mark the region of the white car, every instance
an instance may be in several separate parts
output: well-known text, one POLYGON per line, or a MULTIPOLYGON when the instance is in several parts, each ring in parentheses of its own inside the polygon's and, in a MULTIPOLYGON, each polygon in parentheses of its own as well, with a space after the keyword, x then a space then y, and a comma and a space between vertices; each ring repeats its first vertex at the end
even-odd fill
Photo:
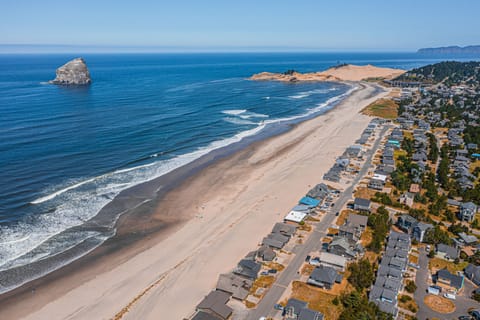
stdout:
POLYGON ((445 293, 443 296, 446 298, 453 300, 456 300, 456 298, 455 294, 451 293, 445 293))

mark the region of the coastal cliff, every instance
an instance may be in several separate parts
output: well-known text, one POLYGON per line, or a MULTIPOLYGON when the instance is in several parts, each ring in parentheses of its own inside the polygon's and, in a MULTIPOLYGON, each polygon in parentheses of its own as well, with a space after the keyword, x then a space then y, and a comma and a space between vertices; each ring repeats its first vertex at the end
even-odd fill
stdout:
POLYGON ((448 54, 452 55, 459 54, 480 54, 480 45, 473 45, 471 46, 467 46, 463 47, 455 46, 440 47, 432 48, 422 48, 417 51, 417 53, 422 54, 448 54))
POLYGON ((56 78, 49 82, 53 84, 64 85, 88 85, 91 83, 91 79, 89 71, 85 62, 82 58, 77 58, 68 62, 60 67, 56 70, 56 78))
POLYGON ((399 69, 387 68, 383 68, 370 65, 360 66, 348 64, 333 67, 321 72, 302 73, 292 70, 282 73, 276 73, 264 72, 256 74, 250 77, 250 80, 263 81, 303 82, 314 81, 359 81, 372 78, 391 79, 403 74, 406 71, 399 69))

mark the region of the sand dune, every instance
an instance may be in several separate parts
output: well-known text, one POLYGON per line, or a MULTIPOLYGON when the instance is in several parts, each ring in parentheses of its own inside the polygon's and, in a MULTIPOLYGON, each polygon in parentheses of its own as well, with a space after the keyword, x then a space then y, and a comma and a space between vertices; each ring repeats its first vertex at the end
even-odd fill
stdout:
POLYGON ((264 72, 254 75, 249 79, 254 80, 282 81, 289 82, 322 81, 359 81, 370 78, 377 78, 390 79, 398 76, 404 73, 406 71, 399 69, 377 67, 372 65, 361 66, 348 64, 337 67, 333 67, 325 71, 320 72, 306 73, 293 72, 288 74, 264 72))

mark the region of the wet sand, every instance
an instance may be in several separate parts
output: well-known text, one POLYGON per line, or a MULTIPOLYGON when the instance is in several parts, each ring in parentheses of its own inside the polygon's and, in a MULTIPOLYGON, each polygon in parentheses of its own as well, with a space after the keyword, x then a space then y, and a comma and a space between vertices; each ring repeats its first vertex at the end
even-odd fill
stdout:
POLYGON ((365 85, 330 112, 296 126, 288 132, 253 144, 231 155, 212 154, 192 166, 163 177, 163 183, 144 184, 118 195, 129 201, 116 203, 127 208, 137 202, 133 210, 128 209, 118 222, 118 232, 116 236, 86 256, 55 272, 0 297, 0 318, 11 319, 109 319, 117 315, 126 319, 180 319, 187 316, 215 284, 218 274, 229 271, 243 255, 256 248, 257 244, 309 188, 320 181, 323 175, 348 145, 353 144, 371 119, 357 112, 380 95, 371 85, 365 85), (156 201, 143 201, 153 193, 157 194, 156 201))

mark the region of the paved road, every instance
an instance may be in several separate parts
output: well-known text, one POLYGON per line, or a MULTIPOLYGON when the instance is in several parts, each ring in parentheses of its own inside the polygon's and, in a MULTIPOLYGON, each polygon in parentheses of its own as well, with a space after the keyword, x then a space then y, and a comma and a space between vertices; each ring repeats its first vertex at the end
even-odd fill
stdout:
POLYGON ((435 318, 448 320, 451 319, 458 319, 459 316, 468 314, 467 312, 469 308, 478 306, 478 303, 471 299, 469 297, 475 286, 466 279, 465 282, 463 293, 456 296, 456 300, 454 301, 456 309, 453 313, 445 314, 438 313, 432 310, 422 302, 427 294, 427 290, 428 286, 427 281, 429 276, 428 265, 429 260, 424 249, 420 249, 419 262, 420 267, 417 271, 416 276, 416 281, 417 289, 414 295, 414 298, 419 308, 416 316, 419 320, 423 320, 435 318))
POLYGON ((385 133, 392 126, 386 125, 381 131, 376 140, 372 148, 368 151, 366 160, 360 171, 346 190, 342 192, 331 211, 325 215, 323 219, 318 223, 315 229, 303 245, 299 247, 295 256, 284 270, 278 277, 276 281, 256 307, 247 318, 249 320, 257 320, 263 316, 268 316, 273 317, 277 311, 272 308, 278 302, 288 285, 299 276, 297 272, 306 258, 308 254, 315 250, 320 242, 321 238, 325 236, 328 229, 332 224, 336 217, 334 213, 340 211, 352 197, 354 188, 358 183, 366 174, 371 166, 373 156, 378 148, 385 133))

